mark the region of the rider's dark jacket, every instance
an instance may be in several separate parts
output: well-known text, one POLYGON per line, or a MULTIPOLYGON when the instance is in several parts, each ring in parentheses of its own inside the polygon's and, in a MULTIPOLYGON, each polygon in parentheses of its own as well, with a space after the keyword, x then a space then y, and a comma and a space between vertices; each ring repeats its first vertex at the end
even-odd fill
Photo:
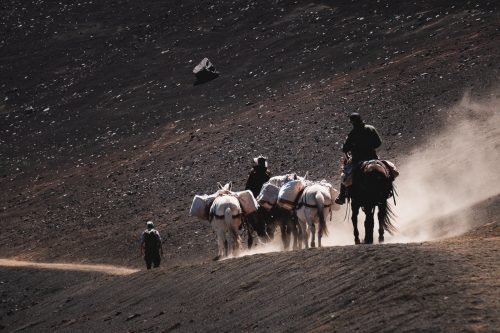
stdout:
POLYGON ((376 159, 379 159, 375 149, 379 147, 382 143, 379 135, 377 131, 374 127, 370 125, 362 124, 362 125, 354 127, 348 135, 342 148, 343 153, 351 152, 352 156, 353 165, 361 161, 376 159))
POLYGON ((258 166, 254 166, 249 175, 245 188, 245 190, 250 190, 253 194, 255 198, 259 195, 263 184, 267 182, 270 179, 271 175, 270 171, 266 167, 257 165, 258 166))

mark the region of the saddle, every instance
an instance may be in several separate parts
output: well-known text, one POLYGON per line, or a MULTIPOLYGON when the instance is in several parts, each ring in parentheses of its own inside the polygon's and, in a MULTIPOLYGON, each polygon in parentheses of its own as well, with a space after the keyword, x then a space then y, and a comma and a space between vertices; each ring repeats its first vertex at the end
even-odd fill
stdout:
POLYGON ((388 178, 392 181, 394 181, 397 176, 399 176, 399 171, 395 165, 391 162, 386 160, 368 160, 370 161, 365 161, 361 163, 359 169, 365 172, 368 171, 373 168, 376 168, 382 171, 383 171, 387 178, 388 178))

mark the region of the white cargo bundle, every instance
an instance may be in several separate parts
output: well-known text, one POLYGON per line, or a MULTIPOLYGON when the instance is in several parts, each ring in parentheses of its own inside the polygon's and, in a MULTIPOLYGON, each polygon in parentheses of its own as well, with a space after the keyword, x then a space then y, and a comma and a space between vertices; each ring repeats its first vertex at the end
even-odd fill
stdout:
POLYGON ((210 195, 195 195, 190 210, 189 215, 192 216, 198 217, 200 219, 204 220, 208 220, 209 218, 209 211, 210 207, 217 196, 217 193, 210 195))
POLYGON ((304 180, 304 178, 297 175, 298 174, 293 173, 292 174, 288 174, 284 175, 271 177, 268 182, 269 183, 274 185, 280 188, 285 184, 293 180, 304 180))
POLYGON ((293 180, 288 182, 281 187, 279 192, 277 204, 281 207, 290 210, 294 208, 296 200, 299 194, 305 187, 305 180, 293 180))
POLYGON ((251 214, 251 213, 255 212, 258 208, 258 204, 251 191, 249 190, 244 190, 246 191, 237 192, 236 195, 243 211, 245 215, 251 214))
POLYGON ((331 206, 334 211, 340 210, 341 206, 339 205, 334 202, 335 199, 338 195, 338 191, 334 188, 332 184, 329 183, 324 179, 320 181, 319 184, 329 188, 330 194, 332 201, 332 206, 331 206))
POLYGON ((277 203, 279 192, 279 187, 271 183, 265 183, 262 187, 261 191, 258 197, 257 196, 257 201, 261 204, 265 206, 269 209, 277 203))

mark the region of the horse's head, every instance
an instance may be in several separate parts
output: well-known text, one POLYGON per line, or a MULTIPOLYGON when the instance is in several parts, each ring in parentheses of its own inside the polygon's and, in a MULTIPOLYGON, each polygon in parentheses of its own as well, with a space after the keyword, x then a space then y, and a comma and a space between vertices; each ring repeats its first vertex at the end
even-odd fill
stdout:
POLYGON ((219 181, 217 184, 218 185, 218 189, 222 191, 227 191, 227 192, 231 191, 232 187, 232 182, 230 182, 226 184, 223 187, 222 185, 219 181))

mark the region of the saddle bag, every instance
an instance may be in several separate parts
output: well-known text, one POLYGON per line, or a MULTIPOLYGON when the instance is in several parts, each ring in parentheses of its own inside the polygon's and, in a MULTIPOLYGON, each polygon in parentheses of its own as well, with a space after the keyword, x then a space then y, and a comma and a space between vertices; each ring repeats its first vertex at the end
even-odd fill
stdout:
POLYGON ((209 220, 209 213, 210 207, 217 196, 217 194, 213 194, 211 195, 195 195, 190 210, 189 215, 192 216, 198 217, 200 219, 205 220, 209 220))
POLYGON ((275 205, 278 199, 279 191, 279 187, 274 185, 270 183, 265 183, 262 187, 261 191, 258 197, 257 198, 258 203, 265 207, 265 208, 269 210, 270 209, 275 205))
POLYGON ((291 210, 295 207, 298 195, 305 187, 305 181, 301 180, 293 180, 288 182, 281 187, 278 195, 278 199, 277 204, 284 209, 291 210))
POLYGON ((236 196, 245 215, 247 215, 257 211, 258 207, 258 206, 257 202, 252 193, 249 189, 245 191, 238 192, 237 191, 236 196))
POLYGON ((395 164, 387 160, 381 160, 382 163, 386 166, 389 171, 390 176, 392 181, 394 181, 397 176, 399 176, 399 171, 395 165, 395 164))

